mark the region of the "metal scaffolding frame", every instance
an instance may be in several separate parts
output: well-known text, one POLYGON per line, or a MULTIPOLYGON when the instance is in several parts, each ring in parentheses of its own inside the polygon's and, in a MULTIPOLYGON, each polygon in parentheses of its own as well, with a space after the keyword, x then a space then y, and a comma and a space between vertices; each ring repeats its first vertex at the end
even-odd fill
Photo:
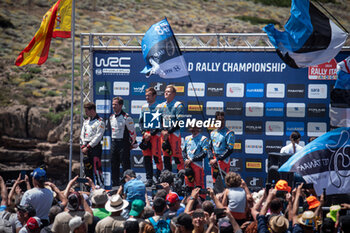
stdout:
MULTIPOLYGON (((141 51, 141 42, 144 34, 140 33, 81 33, 80 36, 81 60, 81 113, 83 110, 83 103, 86 101, 92 101, 92 90, 93 86, 92 81, 92 53, 94 50, 129 51, 141 51)), ((218 33, 198 34, 180 33, 175 35, 181 50, 182 51, 199 51, 203 50, 208 51, 274 51, 275 49, 265 33, 218 33)), ((350 41, 349 37, 342 51, 350 51, 350 41)))

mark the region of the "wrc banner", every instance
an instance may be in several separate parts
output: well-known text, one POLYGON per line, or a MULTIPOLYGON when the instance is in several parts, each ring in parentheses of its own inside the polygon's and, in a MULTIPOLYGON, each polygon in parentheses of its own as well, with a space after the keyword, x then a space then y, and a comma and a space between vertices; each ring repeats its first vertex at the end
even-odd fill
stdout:
MULTIPOLYGON (((266 174, 266 160, 269 152, 277 152, 288 143, 290 134, 297 129, 301 135, 301 143, 307 144, 310 137, 322 135, 331 129, 329 116, 330 106, 330 93, 333 89, 335 84, 335 78, 324 78, 324 69, 334 69, 327 65, 314 68, 311 80, 308 68, 294 69, 285 64, 275 52, 209 52, 199 51, 183 53, 192 82, 186 77, 175 79, 164 79, 155 73, 149 80, 140 72, 144 67, 145 63, 141 51, 93 51, 93 97, 96 104, 98 114, 106 120, 113 112, 111 104, 113 97, 120 96, 124 99, 124 110, 133 117, 139 142, 142 136, 138 126, 138 121, 142 105, 146 103, 145 90, 150 87, 154 87, 157 92, 156 102, 163 102, 165 87, 169 84, 174 84, 177 90, 175 99, 184 103, 184 123, 189 119, 202 119, 202 112, 206 120, 214 118, 216 111, 221 110, 225 111, 226 127, 235 132, 235 142, 234 151, 231 157, 231 170, 239 172, 248 182, 249 187, 253 189, 261 188, 265 184, 266 174)), ((141 149, 131 150, 131 160, 136 172, 140 175, 144 173, 141 162, 141 149)), ((205 161, 205 175, 207 184, 212 184, 208 161, 205 161)), ((335 59, 338 63, 349 56, 350 52, 341 52, 335 59)), ((103 151, 103 160, 108 162, 110 150, 106 147, 103 151)), ((190 132, 184 127, 180 135, 184 139, 190 132)), ((109 138, 110 132, 106 131, 105 137, 109 138)), ((201 134, 208 136, 204 128, 201 134)), ((334 75, 332 70, 325 73, 334 75)))

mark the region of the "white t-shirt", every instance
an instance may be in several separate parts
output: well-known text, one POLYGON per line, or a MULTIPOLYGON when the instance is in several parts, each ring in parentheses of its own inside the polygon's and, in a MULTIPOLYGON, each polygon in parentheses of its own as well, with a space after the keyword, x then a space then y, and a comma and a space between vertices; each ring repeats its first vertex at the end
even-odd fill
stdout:
MULTIPOLYGON (((282 148, 281 149, 280 153, 294 154, 293 145, 292 143, 291 143, 287 145, 282 148)), ((303 147, 297 144, 295 144, 295 153, 300 151, 304 148, 303 147)))

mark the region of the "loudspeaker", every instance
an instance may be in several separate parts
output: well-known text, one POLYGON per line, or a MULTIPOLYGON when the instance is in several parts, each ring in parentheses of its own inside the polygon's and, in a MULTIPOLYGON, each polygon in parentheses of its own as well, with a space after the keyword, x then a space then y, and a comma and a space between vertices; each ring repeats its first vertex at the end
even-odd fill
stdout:
POLYGON ((286 180, 290 186, 293 184, 294 178, 294 173, 288 172, 278 172, 278 169, 290 158, 292 154, 288 154, 272 152, 268 154, 268 169, 267 182, 272 184, 272 185, 276 184, 277 181, 281 179, 286 180))

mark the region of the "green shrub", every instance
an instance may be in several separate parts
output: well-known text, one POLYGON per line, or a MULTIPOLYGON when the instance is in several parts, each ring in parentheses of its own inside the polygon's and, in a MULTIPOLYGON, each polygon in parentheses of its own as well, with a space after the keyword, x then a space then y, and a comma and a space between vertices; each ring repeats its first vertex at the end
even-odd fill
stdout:
POLYGON ((270 24, 270 23, 279 25, 281 24, 277 21, 272 19, 265 19, 253 16, 239 16, 235 17, 235 18, 240 20, 249 22, 254 25, 261 24, 270 24))
POLYGON ((41 68, 37 67, 29 67, 28 70, 29 72, 34 74, 41 73, 42 72, 41 68))
POLYGON ((24 73, 20 74, 20 77, 26 81, 27 83, 29 81, 34 77, 32 73, 24 73))

